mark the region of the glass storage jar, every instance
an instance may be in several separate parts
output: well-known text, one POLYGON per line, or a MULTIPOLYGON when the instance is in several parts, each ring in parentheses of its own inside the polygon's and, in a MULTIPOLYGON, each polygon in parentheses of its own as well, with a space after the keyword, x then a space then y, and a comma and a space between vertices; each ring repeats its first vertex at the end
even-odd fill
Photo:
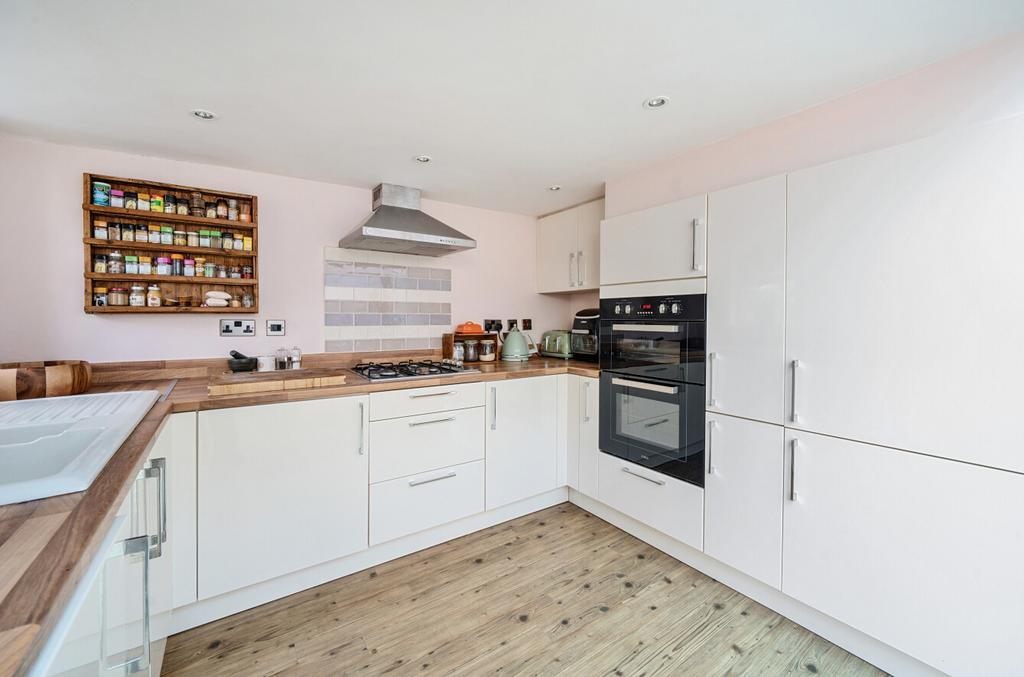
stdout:
POLYGON ((124 287, 111 287, 107 295, 107 304, 110 306, 128 306, 128 289, 124 287))
POLYGON ((116 222, 111 222, 108 226, 108 239, 112 241, 117 241, 121 240, 121 224, 116 222))
POLYGON ((189 211, 189 203, 183 199, 176 202, 176 211, 177 215, 183 215, 188 216, 190 212, 189 211))
POLYGON ((158 257, 156 263, 156 275, 171 275, 171 259, 168 257, 158 257))
POLYGON ((183 275, 191 277, 196 275, 196 263, 194 259, 189 258, 185 258, 183 264, 183 275))
POLYGON ((129 305, 135 307, 144 307, 146 304, 146 286, 141 284, 136 284, 131 286, 131 290, 129 298, 129 305))
POLYGON ((105 287, 93 287, 92 304, 95 306, 106 306, 108 302, 108 289, 105 287))
POLYGON ((133 255, 126 255, 124 258, 124 268, 126 274, 133 275, 139 274, 139 266, 138 257, 133 255))
POLYGON ((188 242, 188 237, 186 231, 175 230, 172 234, 173 245, 178 246, 187 246, 188 242))
POLYGON ((171 254, 171 274, 177 276, 182 276, 184 268, 184 256, 181 254, 171 254))
POLYGON ((121 241, 135 241, 135 224, 121 224, 121 241))
POLYGON ((228 217, 228 202, 224 199, 218 199, 216 203, 216 218, 227 219, 228 217))
POLYGON ((164 196, 163 200, 164 204, 164 213, 168 213, 173 214, 176 212, 176 196, 168 194, 164 196))
POLYGON ((217 276, 217 268, 216 264, 210 262, 206 262, 204 266, 204 276, 209 278, 213 278, 217 276))
POLYGON ((149 242, 152 244, 161 244, 161 237, 162 235, 160 226, 153 225, 149 227, 148 235, 149 233, 149 242))
POLYGON ((228 232, 223 232, 221 238, 222 248, 225 250, 232 250, 234 247, 233 241, 233 237, 232 233, 228 232))
POLYGON ((152 274, 152 257, 148 256, 143 256, 139 255, 139 274, 144 275, 148 275, 152 274))
POLYGON ((100 240, 108 240, 108 223, 104 220, 97 220, 93 222, 93 238, 100 240))
POLYGON ((217 218, 217 210, 215 202, 205 202, 205 218, 217 218))
POLYGON ((160 243, 167 245, 174 245, 174 236, 173 227, 169 226, 163 226, 159 229, 161 230, 160 243))
POLYGON ((205 276, 205 267, 206 261, 205 257, 197 257, 194 259, 195 271, 195 276, 205 276))
POLYGON ((138 209, 138 196, 137 192, 133 191, 125 191, 124 196, 124 207, 127 209, 138 209))
POLYGON ((236 199, 229 199, 228 202, 227 219, 234 221, 238 221, 238 203, 236 199))
POLYGON ((150 307, 160 307, 162 304, 162 291, 158 284, 151 284, 148 288, 146 296, 146 305, 150 307))
POLYGON ((107 273, 108 260, 106 255, 95 255, 93 259, 93 273, 107 273))
POLYGON ((479 354, 479 360, 483 362, 488 362, 496 360, 496 344, 495 340, 485 339, 480 341, 479 354))
POLYGON ((227 267, 222 264, 218 264, 216 267, 216 277, 221 278, 228 278, 227 267))
POLYGON ((468 339, 464 341, 464 361, 469 362, 474 362, 478 361, 478 341, 473 339, 468 339))
POLYGON ((208 230, 199 230, 199 246, 209 248, 211 244, 210 231, 208 230))
POLYGON ((118 251, 112 251, 107 256, 107 272, 111 274, 125 274, 125 263, 123 255, 118 251))
POLYGON ((221 232, 216 230, 210 230, 210 242, 209 246, 212 248, 221 249, 222 245, 221 232))
POLYGON ((124 191, 116 189, 112 189, 110 192, 110 196, 109 199, 111 207, 124 208, 124 191))
POLYGON ((199 233, 195 231, 188 231, 186 238, 186 246, 192 247, 196 247, 200 246, 199 233))
POLYGON ((163 197, 153 193, 150 197, 150 211, 164 213, 164 204, 163 197))

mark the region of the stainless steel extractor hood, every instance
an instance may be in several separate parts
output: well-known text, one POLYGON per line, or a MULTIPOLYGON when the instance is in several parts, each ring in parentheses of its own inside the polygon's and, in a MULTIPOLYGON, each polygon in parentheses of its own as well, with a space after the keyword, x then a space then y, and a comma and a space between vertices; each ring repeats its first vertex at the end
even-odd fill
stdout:
POLYGON ((361 249, 428 256, 439 256, 476 247, 476 241, 442 222, 420 211, 420 189, 381 183, 373 191, 372 213, 365 221, 340 240, 339 246, 343 248, 361 249))

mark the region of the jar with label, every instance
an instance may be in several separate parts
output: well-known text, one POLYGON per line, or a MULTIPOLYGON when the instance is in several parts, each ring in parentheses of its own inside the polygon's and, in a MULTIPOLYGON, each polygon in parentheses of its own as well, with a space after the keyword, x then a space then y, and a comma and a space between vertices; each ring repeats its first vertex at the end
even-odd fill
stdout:
POLYGON ((110 190, 110 207, 123 208, 125 200, 124 197, 124 191, 115 189, 110 190))
POLYGON ((199 230, 199 246, 208 248, 211 244, 210 231, 208 230, 199 230))
POLYGON ((138 209, 138 196, 137 192, 131 191, 125 191, 124 196, 124 207, 127 209, 138 209))
POLYGON ((172 234, 172 238, 174 246, 187 246, 187 236, 186 231, 174 230, 172 234))
POLYGON ((239 216, 238 211, 238 203, 236 199, 229 199, 228 201, 227 218, 233 221, 237 221, 239 216))
POLYGON ((147 301, 146 305, 149 307, 161 307, 163 298, 161 288, 155 284, 151 284, 148 288, 146 297, 147 301))
POLYGON ((186 246, 193 247, 199 247, 199 233, 195 231, 188 231, 186 237, 186 246))
POLYGON ((153 244, 161 244, 161 230, 160 226, 151 225, 148 232, 149 236, 149 242, 153 244))
POLYGON ((240 267, 236 266, 230 266, 228 269, 228 277, 232 279, 241 279, 242 276, 240 267))
POLYGON ((124 258, 124 263, 125 273, 131 275, 139 274, 139 267, 138 256, 132 255, 126 255, 124 258))
POLYGON ((93 222, 93 239, 106 240, 108 239, 108 223, 104 220, 97 220, 93 222))
POLYGON ((495 361, 496 357, 496 344, 494 340, 485 339, 480 341, 479 354, 479 360, 482 362, 488 362, 495 361))
POLYGON ((129 305, 135 307, 144 307, 146 304, 146 286, 141 284, 136 284, 131 286, 131 291, 129 297, 129 305))
POLYGON ((216 267, 216 277, 221 278, 228 278, 227 267, 222 264, 218 264, 216 267))
POLYGON ((240 204, 239 215, 239 220, 245 222, 251 222, 251 205, 244 202, 240 204))
POLYGON ((92 302, 93 306, 106 306, 108 303, 108 291, 106 287, 94 287, 93 289, 92 302))
POLYGON ((121 223, 112 222, 108 224, 108 239, 112 241, 117 241, 121 240, 121 223))
POLYGON ((123 255, 118 251, 111 251, 107 257, 107 272, 111 274, 125 274, 125 263, 123 255))
POLYGON ((205 267, 206 259, 203 257, 196 257, 194 260, 195 271, 194 274, 200 277, 205 275, 205 267))
POLYGON ((135 226, 135 240, 139 242, 148 242, 149 234, 148 230, 148 226, 144 224, 139 224, 135 226))
POLYGON ((189 258, 185 258, 183 262, 183 275, 190 277, 195 276, 196 272, 196 263, 194 259, 189 258))
POLYGON ((107 273, 107 268, 108 264, 106 255, 95 255, 93 259, 93 273, 107 273))
POLYGON ((218 249, 222 248, 221 232, 216 230, 210 230, 210 247, 218 249))
POLYGON ((176 196, 168 194, 164 196, 163 200, 164 208, 164 213, 174 214, 176 211, 176 196))
POLYGON ((128 306, 128 289, 124 287, 111 287, 107 295, 107 304, 110 306, 128 306))
POLYGON ((243 251, 252 251, 253 245, 253 240, 251 236, 244 236, 243 239, 243 251))
POLYGON ((138 199, 137 208, 141 211, 150 211, 150 195, 147 193, 138 193, 138 199))
POLYGON ((135 241, 135 224, 121 224, 121 241, 135 241))
POLYGON ((161 230, 160 244, 170 245, 174 244, 174 232, 172 226, 162 226, 160 230, 161 230))
POLYGON ((164 209, 164 204, 163 197, 153 193, 150 197, 150 211, 163 213, 164 209))
POLYGON ((171 275, 171 259, 168 257, 158 257, 156 261, 156 275, 171 275))
POLYGON ((171 274, 177 276, 183 275, 184 265, 184 256, 181 254, 171 254, 171 274))
POLYGON ((249 265, 243 265, 242 268, 242 275, 241 275, 243 279, 251 279, 254 277, 253 272, 253 267, 249 265))
POLYGON ((111 184, 100 181, 94 181, 92 184, 92 204, 100 206, 109 206, 110 202, 111 184))
POLYGON ((216 202, 205 202, 205 218, 216 218, 217 214, 216 202))
POLYGON ((210 262, 204 263, 204 276, 208 278, 213 278, 217 276, 217 268, 216 264, 210 262))
POLYGON ((464 361, 469 362, 474 362, 478 361, 478 341, 473 339, 468 339, 464 341, 465 350, 464 348, 464 361))
POLYGON ((139 255, 139 274, 144 275, 152 275, 152 257, 148 256, 143 256, 139 255))
POLYGON ((189 216, 189 203, 183 199, 176 202, 176 211, 177 215, 182 215, 189 216))
POLYGON ((226 250, 233 250, 233 237, 232 233, 224 231, 221 237, 222 248, 226 250))
POLYGON ((242 235, 237 232, 234 237, 233 244, 233 249, 237 251, 242 251, 244 248, 244 239, 242 235))
POLYGON ((216 217, 218 218, 227 219, 228 215, 228 204, 226 199, 221 198, 217 200, 216 205, 216 217))

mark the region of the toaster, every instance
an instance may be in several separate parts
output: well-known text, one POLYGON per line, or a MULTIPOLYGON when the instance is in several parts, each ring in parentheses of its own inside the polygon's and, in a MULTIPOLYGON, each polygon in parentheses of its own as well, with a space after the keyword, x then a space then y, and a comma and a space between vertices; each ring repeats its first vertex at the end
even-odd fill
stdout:
POLYGON ((571 333, 566 330, 554 330, 544 332, 540 341, 539 350, 540 354, 545 356, 559 358, 568 359, 573 357, 573 353, 571 347, 571 333))

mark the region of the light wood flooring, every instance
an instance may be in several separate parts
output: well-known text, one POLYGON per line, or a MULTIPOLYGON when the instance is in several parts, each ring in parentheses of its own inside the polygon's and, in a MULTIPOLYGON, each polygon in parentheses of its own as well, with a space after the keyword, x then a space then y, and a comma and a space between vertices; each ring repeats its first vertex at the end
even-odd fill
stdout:
POLYGON ((173 636, 168 643, 163 673, 167 677, 239 675, 599 675, 780 675, 797 673, 825 675, 882 675, 877 669, 818 636, 581 509, 567 502, 173 636))

